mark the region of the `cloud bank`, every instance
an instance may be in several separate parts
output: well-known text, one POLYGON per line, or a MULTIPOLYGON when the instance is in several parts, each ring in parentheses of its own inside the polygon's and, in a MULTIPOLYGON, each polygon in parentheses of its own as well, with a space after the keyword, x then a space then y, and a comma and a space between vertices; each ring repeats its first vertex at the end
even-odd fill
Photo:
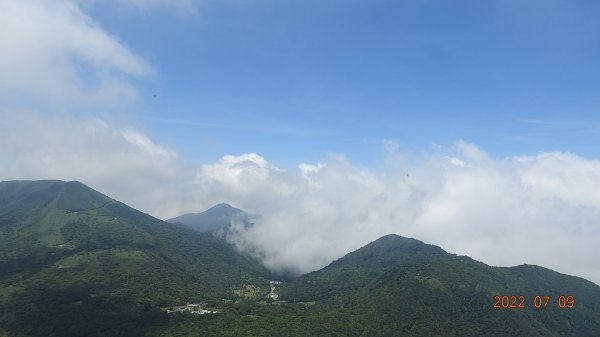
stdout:
POLYGON ((498 160, 491 157, 475 145, 460 141, 449 147, 421 155, 399 152, 396 146, 382 145, 391 150, 378 171, 354 165, 342 156, 333 156, 314 164, 303 163, 293 170, 283 170, 257 154, 229 155, 216 162, 197 167, 185 163, 172 149, 154 142, 145 134, 132 128, 119 128, 97 119, 52 117, 29 113, 5 114, 0 122, 0 179, 49 179, 79 180, 113 197, 160 218, 167 218, 187 212, 198 212, 222 201, 259 215, 253 228, 240 230, 234 240, 240 249, 256 252, 273 271, 302 273, 315 270, 385 234, 394 233, 415 238, 438 245, 450 252, 469 256, 493 265, 539 264, 562 272, 581 276, 600 283, 599 249, 597 243, 600 237, 600 161, 560 152, 541 153, 498 160))
POLYGON ((349 252, 383 235, 391 233, 417 238, 440 246, 453 253, 467 255, 493 265, 538 264, 567 273, 584 276, 596 282, 600 282, 600 268, 596 262, 600 251, 596 243, 600 235, 600 161, 583 158, 573 154, 553 152, 495 160, 475 145, 460 141, 447 149, 420 156, 391 152, 383 169, 379 172, 353 165, 342 157, 332 157, 317 165, 301 164, 296 172, 278 170, 259 156, 224 157, 219 163, 204 166, 200 175, 203 193, 233 202, 237 206, 262 215, 254 228, 242 231, 236 241, 240 247, 259 251, 266 265, 276 271, 308 272, 320 268, 349 252))

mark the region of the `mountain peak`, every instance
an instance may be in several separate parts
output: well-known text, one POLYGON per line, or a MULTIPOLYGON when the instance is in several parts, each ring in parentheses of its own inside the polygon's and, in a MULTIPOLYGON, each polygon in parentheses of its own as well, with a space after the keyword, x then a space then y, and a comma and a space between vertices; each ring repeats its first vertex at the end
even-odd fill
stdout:
POLYGON ((381 237, 371 242, 371 244, 380 243, 395 243, 408 242, 419 243, 424 244, 424 243, 420 241, 415 239, 402 236, 395 234, 391 233, 393 234, 388 234, 381 237))
POLYGON ((220 203, 210 208, 225 209, 233 209, 235 208, 230 205, 226 203, 220 203))
POLYGON ((81 209, 88 209, 98 207, 113 200, 78 181, 44 180, 37 181, 19 180, 7 181, 0 182, 0 196, 4 206, 5 211, 21 209, 19 210, 27 213, 27 208, 22 208, 25 206, 38 210, 55 208, 69 211, 81 209))
POLYGON ((449 255, 444 250, 437 246, 426 244, 421 241, 411 238, 409 238, 394 234, 388 234, 374 241, 330 264, 327 268, 338 268, 350 265, 362 266, 370 268, 409 263, 442 257, 449 255))
POLYGON ((167 222, 175 223, 179 223, 201 232, 207 232, 223 228, 229 225, 232 220, 247 220, 247 214, 243 211, 225 203, 220 203, 200 213, 189 213, 167 220, 167 222))

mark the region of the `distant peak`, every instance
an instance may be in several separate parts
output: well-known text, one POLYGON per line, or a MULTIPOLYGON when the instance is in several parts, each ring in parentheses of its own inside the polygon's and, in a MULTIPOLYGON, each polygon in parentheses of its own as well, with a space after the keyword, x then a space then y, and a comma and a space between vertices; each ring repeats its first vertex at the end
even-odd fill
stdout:
POLYGON ((227 209, 235 208, 230 205, 226 203, 220 203, 210 208, 229 208, 227 209))
POLYGON ((220 203, 200 213, 187 213, 168 220, 166 221, 173 223, 180 223, 193 228, 199 231, 209 231, 230 225, 232 220, 246 220, 247 215, 244 211, 233 207, 231 205, 224 203, 220 203))
POLYGON ((372 243, 383 242, 405 242, 422 243, 424 243, 420 241, 412 238, 405 237, 395 234, 387 234, 373 241, 372 243))
POLYGON ((406 238, 396 234, 388 234, 379 238, 378 240, 383 240, 400 239, 406 239, 406 238))
POLYGON ((441 252, 446 253, 440 247, 433 245, 427 244, 419 240, 413 238, 409 238, 394 234, 389 234, 384 236, 383 236, 360 249, 358 251, 364 250, 375 249, 391 250, 404 249, 424 249, 428 250, 441 252))
POLYGON ((201 213, 223 213, 231 215, 239 213, 244 213, 244 211, 234 207, 226 203, 220 203, 201 213))

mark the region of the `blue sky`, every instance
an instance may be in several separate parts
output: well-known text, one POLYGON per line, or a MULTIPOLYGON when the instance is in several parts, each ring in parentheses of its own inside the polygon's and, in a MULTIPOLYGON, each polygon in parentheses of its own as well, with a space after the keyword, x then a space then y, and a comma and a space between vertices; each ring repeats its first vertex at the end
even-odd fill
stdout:
POLYGON ((497 157, 557 150, 598 157, 600 88, 600 22, 596 19, 600 3, 592 1, 259 1, 250 2, 222 1, 203 2, 194 14, 183 11, 146 11, 133 8, 116 11, 113 4, 94 4, 89 15, 124 44, 155 66, 156 75, 139 80, 140 100, 131 108, 132 119, 161 143, 170 144, 190 160, 197 162, 214 160, 228 153, 256 152, 285 167, 304 161, 315 162, 331 153, 342 153, 354 162, 370 166, 382 156, 382 139, 394 139, 404 148, 416 152, 429 150, 433 144, 447 145, 460 138, 475 143, 497 157))

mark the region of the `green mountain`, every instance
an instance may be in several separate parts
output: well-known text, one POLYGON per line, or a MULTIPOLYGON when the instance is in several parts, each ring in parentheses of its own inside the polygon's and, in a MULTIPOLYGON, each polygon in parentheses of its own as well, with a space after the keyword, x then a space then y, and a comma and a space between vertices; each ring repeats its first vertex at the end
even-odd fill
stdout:
POLYGON ((324 269, 303 276, 281 289, 281 298, 307 303, 312 302, 317 303, 315 317, 328 316, 331 328, 352 335, 379 336, 600 336, 600 286, 580 278, 561 274, 538 266, 528 265, 506 268, 492 267, 463 256, 448 254, 438 247, 395 235, 388 235, 334 262, 324 269), (503 308, 502 296, 508 296, 506 305, 513 304, 510 296, 516 296, 515 306, 519 306, 522 297, 524 308, 503 308), (573 296, 575 304, 571 309, 566 306, 567 296, 573 296), (497 301, 494 296, 500 296, 499 308, 493 308, 497 301), (536 308, 536 296, 540 296, 540 309, 536 308), (543 296, 549 296, 547 306, 543 296))
POLYGON ((279 298, 288 302, 250 303, 226 307, 223 313, 200 322, 187 321, 171 328, 174 336, 213 335, 218 336, 466 336, 600 336, 600 286, 580 278, 565 275, 540 267, 527 265, 508 268, 492 267, 463 256, 450 255, 438 247, 395 235, 387 235, 315 272, 304 275, 291 282, 279 286, 279 298), (499 308, 494 308, 496 296, 500 296, 499 308), (568 308, 567 299, 574 299, 574 306, 568 308), (520 304, 523 295, 523 308, 509 308, 520 304), (516 296, 513 304, 510 296, 516 296))
POLYGON ((160 308, 188 302, 205 302, 213 306, 226 300, 236 298, 233 290, 250 285, 267 288, 267 271, 253 259, 241 255, 223 240, 159 220, 116 201, 78 182, 46 181, 0 181, 0 337, 4 333, 14 336, 142 336, 159 331, 168 324, 169 317, 160 308))
POLYGON ((149 336, 153 337, 196 336, 544 336, 600 336, 600 286, 583 279, 558 273, 541 267, 528 265, 506 268, 492 267, 464 256, 451 255, 438 247, 395 235, 385 236, 343 257, 324 268, 279 285, 268 285, 269 273, 253 259, 238 253, 219 237, 155 219, 76 182, 46 181, 0 182, 0 336, 149 336), (164 308, 187 302, 203 302, 218 313, 202 315, 167 313, 164 308), (280 294, 278 300, 265 298, 268 292, 280 294))
POLYGON ((205 211, 200 213, 190 213, 184 214, 165 221, 172 223, 178 223, 186 226, 200 232, 208 232, 223 229, 229 226, 232 221, 237 221, 248 222, 248 215, 243 211, 224 203, 220 204, 216 205, 205 211))

